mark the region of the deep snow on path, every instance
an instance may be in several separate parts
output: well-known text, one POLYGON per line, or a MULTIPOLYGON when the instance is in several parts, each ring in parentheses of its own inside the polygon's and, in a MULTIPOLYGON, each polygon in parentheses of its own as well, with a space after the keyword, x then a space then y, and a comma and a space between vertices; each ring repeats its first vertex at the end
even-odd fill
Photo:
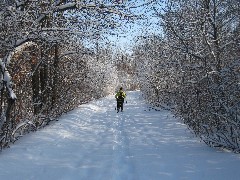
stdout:
POLYGON ((62 116, 57 123, 55 122, 43 129, 25 136, 18 141, 8 149, 4 150, 0 155, 0 179, 26 180, 30 179, 37 180, 55 179, 72 180, 77 180, 81 179, 86 180, 141 180, 176 179, 230 179, 232 180, 240 178, 239 166, 240 164, 240 156, 236 154, 220 151, 212 149, 201 143, 189 133, 184 125, 174 118, 170 112, 164 110, 158 111, 148 111, 148 107, 140 96, 140 92, 128 92, 127 104, 125 104, 124 113, 117 113, 114 109, 116 103, 113 95, 84 105, 62 116))

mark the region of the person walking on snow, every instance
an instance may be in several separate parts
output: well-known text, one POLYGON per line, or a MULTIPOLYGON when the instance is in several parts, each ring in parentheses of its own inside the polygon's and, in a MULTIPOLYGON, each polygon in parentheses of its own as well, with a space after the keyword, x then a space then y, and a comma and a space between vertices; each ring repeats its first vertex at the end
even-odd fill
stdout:
POLYGON ((126 97, 126 93, 124 92, 122 87, 120 87, 120 88, 116 95, 115 96, 117 103, 117 112, 118 114, 120 107, 122 112, 123 110, 124 97, 125 99, 126 97))

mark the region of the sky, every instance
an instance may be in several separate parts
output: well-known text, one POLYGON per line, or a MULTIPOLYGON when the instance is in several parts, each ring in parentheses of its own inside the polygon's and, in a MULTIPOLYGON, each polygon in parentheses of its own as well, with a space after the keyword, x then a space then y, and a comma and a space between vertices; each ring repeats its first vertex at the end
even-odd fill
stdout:
MULTIPOLYGON (((110 41, 114 48, 120 48, 121 50, 126 52, 130 52, 134 45, 138 42, 140 36, 141 37, 146 36, 154 34, 156 35, 158 34, 162 34, 162 30, 160 26, 158 25, 159 21, 159 19, 153 15, 153 11, 151 7, 152 7, 153 3, 152 3, 148 6, 140 6, 147 2, 150 2, 150 0, 136 0, 132 2, 134 2, 134 6, 138 6, 140 7, 130 9, 135 14, 144 18, 127 23, 120 23, 122 26, 119 28, 115 29, 112 33, 108 34, 108 33, 104 36, 107 40, 108 42, 110 41)), ((154 6, 157 6, 160 10, 161 8, 162 3, 159 4, 154 6)))
MULTIPOLYGON (((162 29, 159 25, 159 18, 153 15, 153 7, 152 9, 154 3, 147 4, 147 2, 153 2, 156 0, 134 0, 126 2, 127 6, 130 10, 129 9, 130 14, 136 15, 134 19, 128 21, 125 17, 124 21, 121 17, 117 16, 114 22, 116 26, 112 29, 106 29, 100 32, 100 36, 98 38, 95 36, 91 36, 91 41, 87 38, 83 40, 85 46, 92 49, 96 49, 99 43, 99 47, 110 48, 115 52, 121 52, 131 54, 133 48, 141 39, 141 37, 146 37, 150 35, 162 35, 162 29)), ((163 3, 159 3, 154 6, 161 10, 163 3)), ((158 0, 155 2, 161 2, 158 0)))
POLYGON ((239 179, 240 175, 239 167, 240 165, 240 155, 231 152, 210 148, 188 131, 186 126, 170 112, 165 110, 156 111, 150 108, 148 104, 144 101, 139 91, 127 92, 126 104, 124 102, 124 112, 116 113, 115 109, 116 103, 114 95, 112 95, 81 105, 77 108, 63 115, 56 121, 51 123, 46 127, 35 132, 30 133, 21 138, 8 148, 4 150, 0 153, 0 179, 9 180, 80 180, 160 180, 179 180, 183 179, 196 180, 227 180, 225 179, 235 180, 239 179))

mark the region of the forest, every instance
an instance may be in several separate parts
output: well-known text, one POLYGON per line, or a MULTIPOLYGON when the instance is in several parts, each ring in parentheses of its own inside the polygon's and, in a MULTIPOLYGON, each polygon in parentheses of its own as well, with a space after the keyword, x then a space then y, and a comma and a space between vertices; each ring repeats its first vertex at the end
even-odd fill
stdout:
POLYGON ((186 124, 191 132, 208 145, 212 147, 229 149, 235 152, 240 152, 240 8, 240 2, 236 0, 194 0, 190 1, 180 0, 145 0, 139 1, 115 0, 3 0, 0 3, 0 84, 1 96, 0 143, 1 149, 7 147, 23 135, 43 127, 63 114, 73 109, 79 105, 114 93, 119 86, 123 86, 125 90, 140 90, 147 102, 151 104, 153 108, 162 108, 170 110, 186 124), (117 32, 128 24, 137 23, 144 26, 144 20, 155 18, 155 32, 142 35, 137 37, 130 53, 112 47, 104 38, 108 34, 117 32), (140 8, 142 13, 136 11, 140 8))

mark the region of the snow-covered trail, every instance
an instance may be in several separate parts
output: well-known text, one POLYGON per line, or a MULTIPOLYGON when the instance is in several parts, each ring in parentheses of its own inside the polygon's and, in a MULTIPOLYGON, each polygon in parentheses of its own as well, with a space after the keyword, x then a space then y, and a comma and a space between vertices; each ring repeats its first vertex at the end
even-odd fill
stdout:
POLYGON ((225 179, 240 179, 240 173, 239 169, 240 161, 240 156, 236 154, 218 151, 210 148, 199 142, 186 130, 186 127, 175 119, 171 113, 163 110, 159 111, 148 111, 147 105, 140 97, 140 92, 128 92, 127 104, 125 104, 124 113, 117 113, 114 109, 116 103, 113 96, 109 96, 93 102, 80 106, 76 109, 62 116, 57 123, 55 122, 43 129, 25 136, 9 148, 0 153, 0 179, 7 180, 27 180, 31 179, 36 180, 80 180, 142 180, 175 179, 212 179, 216 180, 225 179))

